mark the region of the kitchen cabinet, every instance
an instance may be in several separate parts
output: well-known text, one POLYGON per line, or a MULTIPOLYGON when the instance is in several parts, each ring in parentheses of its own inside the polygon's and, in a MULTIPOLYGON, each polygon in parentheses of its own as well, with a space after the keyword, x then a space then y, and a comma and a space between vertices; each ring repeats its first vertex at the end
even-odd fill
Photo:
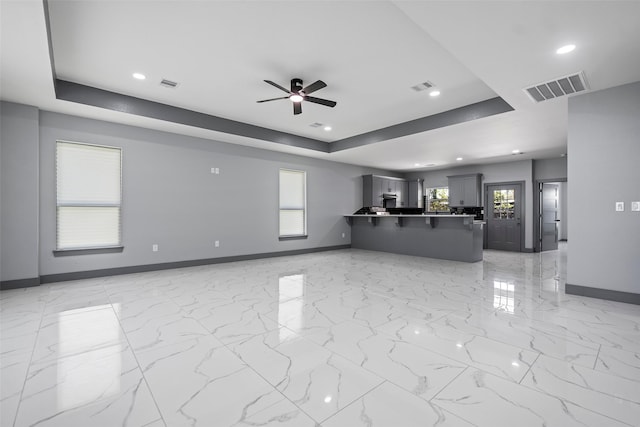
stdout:
POLYGON ((449 188, 449 207, 478 207, 482 205, 481 200, 481 174, 468 174, 466 175, 448 176, 449 188))
POLYGON ((389 193, 396 194, 396 207, 406 207, 408 203, 407 197, 408 195, 408 182, 403 179, 373 175, 363 175, 363 206, 368 207, 383 207, 383 193, 389 193))
POLYGON ((423 179, 418 179, 416 180, 412 180, 408 182, 408 187, 407 202, 406 207, 413 208, 423 208, 423 179))
POLYGON ((384 179, 383 177, 372 175, 363 175, 363 206, 368 207, 382 207, 383 204, 382 193, 386 191, 386 184, 383 183, 384 179))
POLYGON ((396 201, 396 207, 408 207, 408 193, 409 195, 408 186, 408 182, 403 180, 404 181, 397 181, 395 182, 397 198, 396 201))

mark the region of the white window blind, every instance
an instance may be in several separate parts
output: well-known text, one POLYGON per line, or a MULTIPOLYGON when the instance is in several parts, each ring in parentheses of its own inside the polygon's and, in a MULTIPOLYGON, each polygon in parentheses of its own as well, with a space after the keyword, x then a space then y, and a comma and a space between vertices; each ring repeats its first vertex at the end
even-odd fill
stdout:
POLYGON ((120 148, 59 141, 56 146, 57 219, 57 239, 56 246, 58 250, 102 248, 121 245, 121 164, 122 154, 120 148))
POLYGON ((279 206, 280 210, 279 219, 279 233, 280 237, 296 236, 306 236, 306 172, 286 169, 280 169, 279 194, 279 206))

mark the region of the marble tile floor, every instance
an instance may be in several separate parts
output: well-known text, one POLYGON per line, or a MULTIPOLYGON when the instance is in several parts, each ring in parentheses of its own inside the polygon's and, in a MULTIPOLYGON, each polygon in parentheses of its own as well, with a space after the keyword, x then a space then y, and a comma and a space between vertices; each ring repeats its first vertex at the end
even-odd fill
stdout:
POLYGON ((11 426, 141 426, 295 426, 351 427, 472 426, 503 427, 552 426, 639 426, 640 421, 640 307, 564 294, 567 252, 565 243, 559 250, 537 255, 485 250, 484 262, 470 264, 358 250, 345 250, 50 284, 32 288, 0 292, 1 355, 0 426, 11 426))

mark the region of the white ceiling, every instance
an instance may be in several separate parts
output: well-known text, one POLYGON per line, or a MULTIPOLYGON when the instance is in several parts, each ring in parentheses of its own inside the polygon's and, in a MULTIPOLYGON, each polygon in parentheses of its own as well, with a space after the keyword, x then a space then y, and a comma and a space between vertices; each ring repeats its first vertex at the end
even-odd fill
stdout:
POLYGON ((329 154, 141 117, 55 99, 43 4, 40 0, 0 1, 1 41, 0 96, 5 100, 33 105, 43 109, 274 150, 393 170, 417 170, 416 164, 435 164, 437 168, 460 164, 512 161, 511 149, 525 151, 517 159, 554 157, 566 152, 567 98, 533 104, 522 89, 533 84, 584 70, 592 91, 640 80, 640 1, 606 1, 298 1, 48 1, 56 77, 70 81, 311 138, 330 142, 499 96, 514 107, 514 111, 456 125, 329 154), (339 102, 335 109, 303 102, 303 115, 293 116, 290 100, 258 104, 256 100, 284 96, 279 90, 263 82, 267 78, 287 88, 292 77, 302 78, 307 85, 320 78, 329 85, 313 95, 339 102), (442 94, 435 99, 410 87, 424 81, 431 81, 442 94), (574 53, 556 56, 555 49, 569 42, 578 45, 574 53), (162 77, 181 83, 175 90, 159 86, 162 77), (333 127, 331 132, 308 126, 316 121, 333 127), (133 80, 132 72, 145 73, 146 81, 133 80))

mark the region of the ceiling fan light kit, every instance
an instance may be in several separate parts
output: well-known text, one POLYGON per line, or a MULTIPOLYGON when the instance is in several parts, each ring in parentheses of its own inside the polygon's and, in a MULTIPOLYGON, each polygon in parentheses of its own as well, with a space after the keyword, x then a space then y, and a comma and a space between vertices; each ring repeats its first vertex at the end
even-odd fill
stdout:
POLYGON ((270 80, 263 80, 267 83, 287 93, 288 95, 284 97, 274 98, 256 101, 259 103, 267 102, 276 100, 287 99, 293 102, 293 114, 297 115, 302 113, 302 109, 301 105, 302 101, 306 101, 334 108, 338 102, 310 96, 308 95, 327 86, 323 81, 319 80, 303 88, 303 81, 298 78, 293 78, 291 81, 291 89, 289 90, 270 80))

